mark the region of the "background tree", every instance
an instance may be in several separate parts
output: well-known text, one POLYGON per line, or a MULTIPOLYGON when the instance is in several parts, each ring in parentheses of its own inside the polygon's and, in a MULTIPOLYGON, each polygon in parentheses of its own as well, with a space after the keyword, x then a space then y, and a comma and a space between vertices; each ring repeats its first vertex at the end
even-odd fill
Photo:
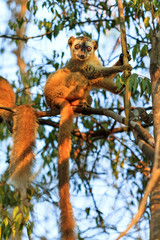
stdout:
MULTIPOLYGON (((152 108, 149 66, 150 52, 152 45, 152 39, 159 30, 160 7, 158 1, 123 1, 128 49, 132 57, 131 64, 134 68, 129 81, 129 86, 131 93, 131 111, 132 118, 128 129, 124 124, 124 114, 123 95, 117 96, 104 91, 92 91, 93 108, 83 113, 81 108, 79 111, 83 114, 75 118, 72 135, 73 145, 70 163, 70 177, 72 201, 77 224, 78 239, 116 239, 119 232, 123 231, 136 211, 148 180, 154 155, 153 123, 150 112, 152 108)), ((11 1, 2 1, 2 7, 0 13, 2 23, 0 29, 0 40, 1 56, 0 61, 1 75, 9 80, 15 90, 18 104, 35 103, 34 107, 45 112, 47 108, 43 96, 43 89, 47 76, 52 72, 63 66, 69 56, 69 50, 66 46, 69 36, 87 35, 99 41, 98 55, 104 65, 112 65, 118 58, 121 52, 120 32, 117 1, 64 1, 52 1, 48 0, 36 1, 19 0, 11 1)), ((1 149, 0 153, 2 166, 1 171, 0 201, 1 213, 0 217, 1 225, 1 239, 7 239, 11 238, 17 239, 15 234, 20 234, 22 239, 59 239, 58 221, 59 217, 57 181, 57 144, 59 115, 40 119, 40 125, 37 140, 37 150, 35 172, 42 166, 42 170, 34 182, 33 187, 28 190, 28 200, 22 206, 19 193, 6 183, 11 141, 11 134, 7 129, 4 123, 0 125, 1 149)), ((149 222, 150 214, 148 206, 145 213, 139 223, 128 234, 124 239, 149 239, 149 222)), ((151 223, 151 239, 160 238, 159 226, 151 223), (156 229, 157 235, 152 236, 156 229)), ((157 194, 157 201, 151 201, 153 210, 156 205, 156 212, 152 217, 154 222, 158 223, 159 214, 157 202, 159 198, 157 194)), ((154 63, 155 69, 151 63, 151 76, 153 76, 154 70, 159 68, 159 62, 154 63)), ((124 80, 120 75, 116 80, 120 86, 124 80)), ((152 200, 158 191, 155 187, 152 200)), ((152 58, 155 62, 158 57, 152 58)), ((156 76, 159 80, 159 71, 156 76)), ((158 42, 157 42, 157 51, 158 55, 158 42)), ((153 111, 158 112, 158 108, 153 111)))

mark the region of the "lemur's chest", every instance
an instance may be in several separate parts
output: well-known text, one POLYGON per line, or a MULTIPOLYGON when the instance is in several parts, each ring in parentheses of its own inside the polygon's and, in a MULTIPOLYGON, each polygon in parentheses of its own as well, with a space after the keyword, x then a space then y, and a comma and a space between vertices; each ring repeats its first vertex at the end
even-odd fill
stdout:
POLYGON ((77 71, 78 72, 71 72, 66 76, 65 81, 65 85, 66 87, 75 86, 84 87, 84 88, 88 87, 88 83, 89 83, 87 78, 81 73, 77 71))

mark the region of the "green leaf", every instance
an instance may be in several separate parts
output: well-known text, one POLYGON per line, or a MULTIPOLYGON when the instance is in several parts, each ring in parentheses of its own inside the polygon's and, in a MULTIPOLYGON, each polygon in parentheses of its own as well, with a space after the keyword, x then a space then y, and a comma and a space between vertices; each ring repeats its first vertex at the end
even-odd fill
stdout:
POLYGON ((2 237, 5 236, 5 240, 8 240, 11 230, 11 229, 8 218, 6 217, 3 221, 1 225, 1 233, 2 237))
POLYGON ((54 30, 54 37, 56 37, 59 33, 59 29, 58 25, 55 25, 54 30))
POLYGON ((151 83, 149 79, 148 78, 144 78, 143 80, 142 78, 141 85, 141 96, 142 96, 144 92, 150 96, 151 94, 151 83))
POLYGON ((116 78, 116 83, 118 90, 120 90, 123 84, 124 85, 125 84, 125 80, 123 76, 121 75, 120 77, 119 74, 116 78))
POLYGON ((13 237, 15 237, 16 231, 15 223, 14 225, 13 223, 12 229, 12 233, 13 237))
POLYGON ((29 210, 25 205, 24 207, 24 211, 26 215, 24 219, 26 223, 27 221, 28 223, 30 215, 29 214, 29 210))
POLYGON ((133 60, 135 60, 138 53, 139 53, 140 49, 140 47, 138 43, 134 46, 132 53, 133 60))
POLYGON ((20 213, 16 216, 15 221, 15 223, 19 225, 21 224, 22 218, 22 213, 20 213))
POLYGON ((29 12, 30 10, 30 5, 31 1, 29 0, 27 3, 27 8, 29 12))
POLYGON ((85 211, 87 215, 88 216, 89 216, 90 210, 90 208, 86 208, 85 211))
POLYGON ((144 24, 146 28, 149 26, 150 17, 147 16, 144 20, 144 24))
POLYGON ((5 226, 6 228, 9 222, 7 216, 3 221, 3 222, 5 226))
POLYGON ((12 216, 12 217, 14 220, 17 215, 19 211, 19 207, 17 206, 16 206, 13 211, 12 216))
POLYGON ((141 56, 142 57, 146 56, 148 52, 148 45, 146 43, 142 48, 140 52, 141 56))
POLYGON ((30 239, 31 235, 31 234, 33 230, 34 223, 32 222, 30 222, 27 226, 27 233, 30 240, 31 238, 30 239))
POLYGON ((136 74, 132 74, 129 78, 129 90, 134 94, 136 92, 138 85, 138 75, 136 74))

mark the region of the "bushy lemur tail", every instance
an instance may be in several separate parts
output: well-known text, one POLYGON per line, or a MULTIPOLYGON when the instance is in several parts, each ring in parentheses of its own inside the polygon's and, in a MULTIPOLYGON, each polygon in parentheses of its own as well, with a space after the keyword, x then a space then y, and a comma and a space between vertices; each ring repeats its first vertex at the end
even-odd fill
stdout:
POLYGON ((60 114, 61 116, 60 124, 59 129, 59 146, 58 150, 59 150, 58 154, 59 154, 58 166, 59 184, 60 205, 61 213, 61 226, 60 224, 61 229, 62 239, 65 240, 75 240, 76 238, 74 232, 75 222, 74 220, 72 206, 70 201, 69 184, 69 162, 71 147, 71 133, 73 121, 74 113, 71 106, 69 102, 66 101, 64 105, 61 108, 60 114))
POLYGON ((16 186, 21 189, 22 188, 26 187, 31 180, 31 168, 33 164, 34 156, 33 150, 34 150, 36 135, 38 126, 36 114, 35 110, 29 105, 20 105, 22 106, 17 106, 14 108, 13 119, 13 136, 12 134, 13 142, 10 160, 10 172, 11 176, 10 177, 13 181, 16 186))
POLYGON ((12 109, 13 113, 4 109, 0 109, 0 118, 2 122, 2 120, 9 121, 13 121, 12 135, 13 143, 11 152, 10 167, 9 166, 10 174, 10 178, 9 182, 13 183, 17 188, 22 188, 27 187, 30 181, 31 177, 31 168, 33 164, 34 156, 33 151, 35 144, 36 133, 38 128, 36 112, 30 105, 26 105, 16 106, 15 103, 15 95, 11 86, 7 80, 1 77, 0 78, 0 107, 5 106, 3 107, 8 107, 12 109))

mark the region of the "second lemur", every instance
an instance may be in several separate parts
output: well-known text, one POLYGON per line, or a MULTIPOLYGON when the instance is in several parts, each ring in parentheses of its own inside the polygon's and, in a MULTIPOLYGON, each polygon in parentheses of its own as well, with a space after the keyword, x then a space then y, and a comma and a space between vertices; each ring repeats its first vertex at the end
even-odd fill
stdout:
POLYGON ((33 150, 34 150, 36 134, 38 126, 37 119, 36 111, 29 105, 23 105, 17 106, 15 103, 15 95, 13 90, 11 86, 7 80, 1 77, 0 78, 0 107, 6 107, 11 108, 12 112, 4 109, 0 109, 0 123, 4 120, 8 122, 13 121, 12 136, 13 143, 11 151, 10 164, 9 170, 10 176, 10 181, 15 187, 21 190, 26 188, 30 181, 32 174, 31 169, 33 165, 34 155, 33 150))
POLYGON ((93 88, 101 88, 109 91, 117 95, 123 88, 119 90, 113 80, 113 79, 117 73, 132 69, 130 65, 123 65, 121 57, 113 67, 104 68, 94 53, 98 47, 98 42, 84 36, 75 38, 71 36, 68 42, 71 53, 71 58, 64 68, 62 68, 50 75, 47 80, 44 90, 44 95, 48 106, 52 109, 60 109, 60 115, 61 117, 59 127, 58 152, 59 159, 58 164, 59 192, 60 198, 61 220, 61 224, 60 228, 63 240, 72 240, 76 239, 74 231, 75 224, 72 207, 70 200, 69 187, 69 160, 71 148, 71 133, 74 114, 72 107, 74 105, 80 105, 84 103, 89 104, 89 91, 93 88))

